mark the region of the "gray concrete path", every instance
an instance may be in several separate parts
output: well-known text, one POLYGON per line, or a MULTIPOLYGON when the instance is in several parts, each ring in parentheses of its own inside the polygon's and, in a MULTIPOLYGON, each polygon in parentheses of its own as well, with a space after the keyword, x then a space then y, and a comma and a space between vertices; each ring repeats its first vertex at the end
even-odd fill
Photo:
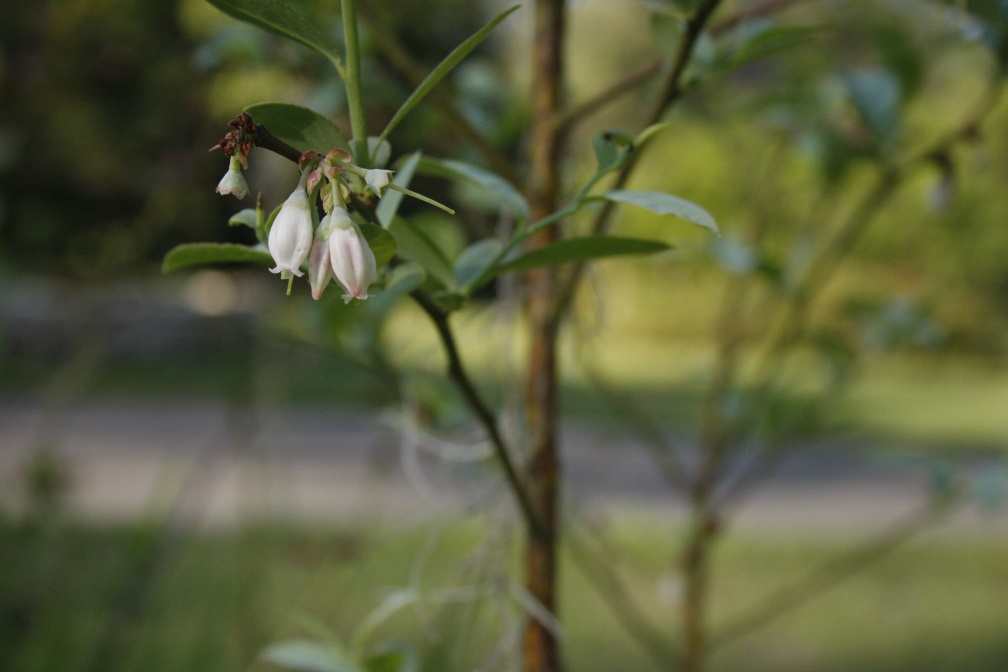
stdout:
MULTIPOLYGON (((507 493, 479 441, 452 444, 421 434, 396 415, 288 409, 251 412, 220 403, 91 402, 62 410, 45 410, 25 402, 0 402, 0 506, 17 513, 24 506, 24 470, 38 450, 50 450, 69 475, 67 505, 75 516, 111 520, 168 515, 193 524, 227 524, 260 518, 328 522, 361 516, 419 520, 469 507, 508 507, 507 493)), ((885 467, 857 452, 819 447, 792 459, 748 498, 736 519, 737 526, 756 526, 782 532, 820 530, 826 532, 878 529, 928 503, 928 475, 922 470, 885 467)), ((597 512, 633 513, 675 522, 686 510, 661 477, 649 450, 641 442, 609 430, 567 427, 563 438, 564 490, 570 505, 597 512)), ((956 530, 1008 530, 1008 511, 989 516, 967 506, 950 523, 956 530)))

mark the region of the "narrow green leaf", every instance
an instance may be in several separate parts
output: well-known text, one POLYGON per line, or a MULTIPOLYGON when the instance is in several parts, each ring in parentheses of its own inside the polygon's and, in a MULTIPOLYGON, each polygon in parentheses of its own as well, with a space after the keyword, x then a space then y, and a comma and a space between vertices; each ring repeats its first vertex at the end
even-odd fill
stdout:
POLYGON ((427 77, 410 95, 395 114, 381 133, 380 138, 385 139, 410 111, 453 69, 476 47, 485 39, 494 28, 510 14, 516 10, 521 5, 515 5, 500 14, 484 26, 452 51, 427 77))
POLYGON ((257 124, 262 124, 274 135, 302 152, 314 150, 324 153, 336 147, 349 151, 349 143, 339 129, 327 118, 306 107, 283 103, 267 102, 247 106, 245 110, 257 124))
POLYGON ((246 208, 231 216, 231 217, 228 221, 228 226, 246 226, 255 229, 258 223, 258 215, 256 210, 251 208, 246 208))
POLYGON ((334 647, 315 642, 302 640, 295 640, 275 645, 266 649, 261 656, 263 660, 297 672, 362 672, 361 668, 346 654, 334 647))
POLYGON ((878 145, 885 145, 895 140, 900 128, 900 110, 902 103, 902 93, 899 80, 889 71, 880 69, 870 69, 847 74, 843 78, 843 82, 858 113, 869 129, 878 145))
POLYGON ((395 254, 397 248, 396 239, 387 231, 383 228, 370 222, 363 222, 359 224, 361 232, 375 256, 377 268, 380 268, 390 261, 395 254))
POLYGON ((791 26, 768 26, 758 32, 740 46, 732 55, 729 61, 730 67, 741 67, 770 57, 797 46, 808 42, 817 34, 823 32, 823 26, 791 26))
POLYGON ((513 210, 516 216, 523 220, 527 220, 529 216, 529 209, 526 201, 519 191, 503 178, 492 172, 474 165, 462 161, 424 157, 421 161, 418 169, 422 174, 450 179, 482 187, 494 193, 513 210))
POLYGON ((286 0, 208 0, 211 4, 232 17, 294 40, 324 55, 335 64, 340 64, 341 47, 334 38, 335 32, 326 30, 326 22, 305 13, 303 3, 297 3, 286 0))
POLYGON ((544 266, 555 266, 570 263, 621 255, 636 255, 657 253, 671 248, 667 244, 657 241, 607 236, 587 236, 562 240, 528 252, 501 265, 497 270, 504 272, 513 271, 521 271, 544 266))
POLYGON ((262 246, 251 247, 239 244, 221 243, 192 243, 179 245, 167 253, 163 261, 162 272, 169 272, 187 267, 229 263, 244 263, 262 266, 273 266, 273 260, 267 249, 262 246))
POLYGON ((627 190, 615 190, 604 193, 601 197, 614 202, 631 204, 658 214, 671 214, 719 234, 718 228, 715 220, 704 208, 690 201, 662 192, 627 190))
POLYGON ((420 229, 401 217, 397 216, 390 223, 388 230, 395 238, 399 255, 403 258, 417 263, 446 288, 455 288, 455 276, 451 265, 442 252, 428 236, 420 229))
POLYGON ((393 592, 385 597, 378 607, 367 614, 358 625, 353 637, 353 649, 358 650, 364 650, 370 638, 379 627, 405 608, 416 604, 421 599, 414 588, 405 588, 393 592))
POLYGON ((484 275, 488 272, 500 255, 503 246, 501 242, 495 239, 485 239, 476 242, 464 249, 455 262, 454 271, 457 283, 461 288, 474 289, 484 275))
MULTIPOLYGON (((380 223, 386 228, 395 216, 404 196, 403 192, 388 190, 379 202, 376 208, 376 214, 380 223)), ((404 188, 409 186, 421 156, 419 151, 410 155, 402 164, 394 175, 392 182, 404 188)))

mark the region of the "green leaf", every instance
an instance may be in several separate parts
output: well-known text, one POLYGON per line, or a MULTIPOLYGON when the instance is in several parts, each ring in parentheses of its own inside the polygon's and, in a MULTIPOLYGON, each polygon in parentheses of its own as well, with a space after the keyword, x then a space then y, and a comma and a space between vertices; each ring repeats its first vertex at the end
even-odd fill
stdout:
POLYGON ((315 642, 302 640, 295 640, 272 646, 265 650, 261 656, 263 660, 299 672, 363 672, 359 666, 347 655, 334 647, 315 642))
POLYGON ((415 262, 425 269, 430 276, 434 278, 447 288, 455 288, 455 282, 454 271, 442 252, 427 235, 426 233, 403 218, 396 216, 390 223, 388 230, 395 238, 399 255, 406 260, 415 262))
POLYGON ((425 157, 421 161, 418 169, 422 174, 446 178, 478 186, 493 192, 505 203, 509 206, 520 219, 527 220, 529 216, 528 204, 522 195, 508 181, 496 174, 480 167, 462 161, 425 157))
POLYGON ((390 274, 385 287, 384 294, 405 294, 412 291, 421 285, 426 278, 426 274, 422 267, 414 262, 409 262, 398 265, 394 268, 390 274))
POLYGON ((698 225, 711 231, 716 234, 720 234, 715 220, 704 208, 687 200, 662 192, 627 190, 615 190, 604 193, 601 197, 614 202, 631 204, 658 214, 671 214, 698 225))
POLYGON ((363 222, 359 224, 361 232, 375 256, 376 262, 376 266, 380 268, 389 262, 395 254, 397 249, 396 240, 393 235, 378 225, 368 222, 363 222))
POLYGON ((498 267, 499 272, 521 271, 544 266, 553 266, 613 256, 638 254, 651 254, 671 249, 665 242, 609 236, 587 236, 562 240, 528 252, 498 267))
MULTIPOLYGON (((380 223, 386 228, 395 216, 405 194, 394 190, 387 190, 376 207, 376 214, 380 223)), ((394 175, 392 182, 404 188, 408 188, 421 157, 421 152, 417 151, 408 157, 394 175)))
POLYGON ((869 129, 878 145, 885 145, 895 140, 900 128, 900 112, 902 97, 900 82, 892 73, 881 69, 872 69, 848 74, 843 78, 843 82, 858 113, 869 129))
POLYGON ((368 150, 368 155, 370 159, 370 167, 379 168, 383 168, 387 164, 391 157, 392 150, 391 145, 387 139, 369 136, 367 140, 368 150))
POLYGON ((597 181, 598 177, 618 169, 626 162, 633 148, 633 141, 629 136, 621 132, 609 130, 598 134, 593 138, 592 142, 598 165, 598 172, 592 182, 597 181))
POLYGON ((245 245, 226 243, 192 243, 179 245, 167 253, 163 261, 162 272, 169 272, 188 267, 227 263, 245 263, 268 267, 273 265, 273 260, 267 249, 263 246, 250 247, 245 245))
POLYGON ((730 67, 741 67, 762 60, 809 41, 817 34, 825 30, 820 26, 793 26, 785 26, 767 27, 743 43, 732 55, 729 62, 730 67))
POLYGON ((494 28, 521 5, 515 5, 500 14, 467 39, 448 55, 409 96, 386 126, 379 137, 385 139, 410 111, 453 69, 477 46, 485 39, 494 28))
POLYGON ((490 269, 499 257, 503 247, 502 243, 495 239, 486 239, 476 242, 464 249, 455 262, 454 267, 455 278, 459 286, 470 290, 475 289, 479 282, 490 269))
POLYGON ((331 149, 338 147, 349 151, 349 143, 338 128, 325 117, 306 107, 284 103, 268 102, 247 106, 245 110, 257 124, 263 125, 275 136, 302 152, 314 150, 324 153, 331 149))
POLYGON ((335 64, 340 64, 341 45, 334 39, 335 31, 326 30, 326 23, 313 16, 309 17, 304 10, 304 3, 296 3, 289 0, 208 0, 211 4, 232 17, 294 40, 324 55, 335 64))
POLYGON ((235 213, 228 221, 228 226, 246 226, 255 229, 258 224, 258 215, 256 209, 247 208, 235 213))
POLYGON ((366 672, 416 672, 418 668, 416 659, 411 650, 401 645, 391 645, 383 647, 380 651, 368 655, 362 662, 366 672))

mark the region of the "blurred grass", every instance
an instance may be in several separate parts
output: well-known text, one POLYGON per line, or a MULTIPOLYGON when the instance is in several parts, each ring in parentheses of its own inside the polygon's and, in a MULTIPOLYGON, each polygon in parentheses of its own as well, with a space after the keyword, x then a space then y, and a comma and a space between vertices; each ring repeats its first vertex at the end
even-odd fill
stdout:
MULTIPOLYGON (((262 648, 277 641, 306 636, 305 618, 325 624, 348 641, 356 623, 392 589, 404 586, 431 529, 404 531, 381 522, 348 529, 300 529, 260 527, 224 531, 158 530, 152 527, 74 527, 58 529, 0 526, 0 658, 9 672, 84 670, 164 672, 270 669, 256 659, 262 648)), ((900 549, 845 584, 766 627, 714 651, 711 670, 765 670, 990 671, 1002 670, 1008 651, 1004 606, 1008 601, 1008 545, 1005 540, 952 534, 930 534, 900 549)), ((726 616, 795 579, 841 551, 851 541, 826 534, 813 537, 760 537, 748 532, 725 542, 714 555, 713 627, 726 616)), ((617 626, 601 597, 572 566, 562 578, 570 669, 583 672, 657 669, 617 626)), ((670 563, 680 531, 638 519, 624 519, 612 529, 612 541, 636 599, 662 628, 674 628, 677 573, 670 563)), ((468 523, 456 525, 440 539, 422 577, 425 588, 458 584, 485 530, 468 523)), ((377 638, 423 639, 414 611, 407 609, 393 618, 377 638)), ((461 650, 480 649, 489 636, 474 619, 448 635, 461 650)))

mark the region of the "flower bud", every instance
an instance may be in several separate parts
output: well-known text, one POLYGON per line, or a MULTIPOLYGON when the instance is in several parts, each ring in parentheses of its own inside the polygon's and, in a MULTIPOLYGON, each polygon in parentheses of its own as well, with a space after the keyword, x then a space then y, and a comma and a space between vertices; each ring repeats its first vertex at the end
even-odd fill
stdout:
POLYGON ((248 186, 241 172, 239 157, 237 155, 230 158, 229 170, 220 181, 215 191, 222 195, 233 195, 239 199, 244 198, 249 192, 248 186))
POLYGON ((369 169, 364 172, 364 178, 367 185, 378 197, 381 197, 382 191, 390 182, 390 176, 393 171, 377 169, 369 169))
POLYGON ((377 272, 375 256, 358 228, 345 209, 336 207, 331 214, 332 231, 328 238, 329 254, 333 272, 337 281, 341 284, 345 291, 342 297, 345 303, 355 298, 363 301, 368 298, 367 288, 373 281, 377 272))
POLYGON ((330 227, 330 215, 325 215, 316 233, 309 257, 309 280, 313 299, 318 300, 334 275, 330 259, 329 241, 327 237, 321 237, 317 235, 330 227))
POLYGON ((305 191, 299 185, 283 204, 273 223, 268 236, 268 248, 276 264, 271 272, 281 274, 281 278, 288 279, 293 275, 299 277, 303 275, 299 268, 307 257, 312 244, 312 221, 309 202, 305 191))

